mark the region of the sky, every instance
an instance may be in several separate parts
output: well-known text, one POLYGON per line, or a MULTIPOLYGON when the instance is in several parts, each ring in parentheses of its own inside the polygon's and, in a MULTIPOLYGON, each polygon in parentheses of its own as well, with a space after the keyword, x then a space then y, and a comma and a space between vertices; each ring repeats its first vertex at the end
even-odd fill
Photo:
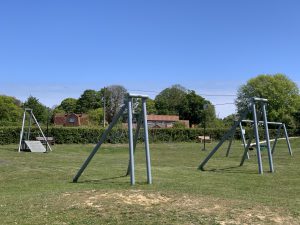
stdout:
POLYGON ((60 104, 62 100, 68 97, 78 98, 85 89, 99 90, 103 87, 116 84, 123 85, 129 92, 147 94, 153 98, 162 90, 175 84, 179 84, 201 95, 215 104, 217 116, 222 118, 235 112, 234 102, 238 88, 252 78, 260 74, 268 74, 283 73, 300 86, 300 1, 294 0, 150 0, 85 0, 60 0, 36 1, 11 0, 0 2, 0 94, 10 95, 24 101, 31 95, 38 98, 41 102, 49 107, 60 104))

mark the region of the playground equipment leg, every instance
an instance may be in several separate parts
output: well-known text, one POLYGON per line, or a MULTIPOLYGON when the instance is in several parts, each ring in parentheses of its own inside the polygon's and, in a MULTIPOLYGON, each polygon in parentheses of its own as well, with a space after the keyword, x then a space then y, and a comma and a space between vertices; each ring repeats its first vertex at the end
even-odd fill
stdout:
POLYGON ((258 122, 257 117, 256 108, 255 104, 252 104, 253 117, 254 127, 254 131, 256 142, 256 146, 258 162, 258 166, 259 174, 263 174, 263 170, 262 163, 261 154, 260 145, 258 129, 258 122))
POLYGON ((41 128, 34 115, 31 110, 31 115, 34 121, 38 127, 43 137, 45 142, 46 142, 47 145, 51 152, 52 150, 43 132, 41 128))
POLYGON ((80 177, 83 172, 93 157, 99 149, 102 144, 105 140, 108 134, 116 123, 117 123, 118 120, 123 113, 126 107, 126 105, 123 105, 118 114, 115 115, 112 121, 107 129, 102 135, 99 142, 97 144, 94 148, 93 150, 77 173, 73 179, 73 182, 77 182, 79 177, 80 177))
POLYGON ((218 144, 209 154, 202 162, 197 169, 204 170, 204 167, 209 160, 217 151, 220 147, 229 137, 233 135, 233 134, 236 130, 236 129, 239 125, 239 124, 245 117, 248 112, 245 112, 240 118, 227 133, 223 136, 221 140, 218 144))
POLYGON ((284 131, 286 140, 288 147, 289 154, 292 156, 293 152, 292 154, 292 151, 290 143, 288 136, 287 130, 285 124, 283 124, 284 131))
POLYGON ((233 139, 233 134, 230 138, 229 144, 227 149, 226 156, 227 158, 229 155, 229 154, 231 147, 233 139))
MULTIPOLYGON (((245 133, 244 135, 243 131, 242 124, 240 123, 239 125, 242 139, 244 148, 245 149, 247 144, 246 143, 245 133)), ((246 155, 247 159, 251 158, 249 157, 249 153, 248 150, 246 155)))
POLYGON ((132 118, 132 98, 129 98, 128 101, 128 126, 129 144, 129 149, 130 167, 130 181, 131 185, 134 185, 135 183, 135 179, 134 162, 134 152, 133 141, 132 118))
POLYGON ((240 166, 243 166, 245 160, 249 154, 248 153, 249 148, 251 144, 253 137, 253 135, 250 136, 252 137, 250 137, 246 146, 245 148, 244 146, 244 153, 242 157, 242 159, 240 163, 240 166))
POLYGON ((147 182, 148 184, 152 184, 151 164, 150 155, 149 139, 148 134, 148 128, 147 117, 146 100, 144 97, 142 100, 143 113, 143 117, 144 121, 143 120, 144 126, 144 135, 145 141, 144 139, 145 147, 146 160, 147 176, 147 182))
MULTIPOLYGON (((135 152, 137 143, 140 129, 141 127, 142 120, 141 116, 142 118, 142 112, 139 116, 137 125, 135 134, 134 139, 134 154, 135 152)), ((129 161, 127 171, 125 176, 128 176, 130 173, 130 167, 131 163, 129 158, 129 161)))
POLYGON ((278 128, 276 132, 276 134, 272 149, 272 154, 274 154, 276 145, 281 132, 281 129, 283 125, 281 124, 278 128))
POLYGON ((272 172, 273 174, 274 170, 274 167, 273 162, 271 149, 270 144, 269 132, 268 128, 268 124, 266 110, 266 103, 264 103, 262 104, 263 118, 265 130, 265 136, 267 147, 269 163, 269 168, 271 173, 272 172))
POLYGON ((20 135, 20 139, 18 152, 22 151, 21 150, 22 141, 24 133, 24 128, 26 116, 26 111, 24 111, 22 125, 22 129, 20 135))
POLYGON ((29 122, 28 131, 27 136, 27 140, 31 139, 30 138, 30 136, 32 121, 32 116, 30 113, 29 122))

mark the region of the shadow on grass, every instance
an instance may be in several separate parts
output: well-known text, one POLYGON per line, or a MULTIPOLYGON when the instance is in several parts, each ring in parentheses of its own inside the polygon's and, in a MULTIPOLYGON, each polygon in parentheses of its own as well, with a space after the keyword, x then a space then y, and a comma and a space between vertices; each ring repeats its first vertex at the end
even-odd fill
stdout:
POLYGON ((0 164, 6 165, 10 164, 10 161, 2 160, 0 158, 0 164))
MULTIPOLYGON (((121 176, 109 177, 108 177, 100 179, 84 180, 79 181, 75 182, 71 181, 70 183, 78 183, 85 184, 83 183, 89 184, 87 183, 94 184, 102 184, 106 181, 111 181, 111 183, 116 184, 120 184, 120 185, 122 184, 123 185, 127 183, 127 182, 130 183, 129 177, 131 176, 123 175, 119 175, 121 176), (128 177, 128 181, 122 182, 116 181, 119 179, 124 178, 127 177, 128 177)), ((147 184, 147 182, 135 182, 136 185, 142 185, 147 184)))
POLYGON ((239 166, 233 166, 221 168, 215 169, 216 168, 212 169, 204 169, 203 171, 209 172, 222 173, 243 173, 250 174, 254 174, 258 173, 255 171, 251 171, 244 169, 242 169, 242 167, 238 165, 239 166))
POLYGON ((72 181, 71 183, 93 183, 109 180, 114 180, 122 178, 127 177, 126 175, 119 175, 121 176, 110 177, 94 180, 83 180, 75 182, 72 181))

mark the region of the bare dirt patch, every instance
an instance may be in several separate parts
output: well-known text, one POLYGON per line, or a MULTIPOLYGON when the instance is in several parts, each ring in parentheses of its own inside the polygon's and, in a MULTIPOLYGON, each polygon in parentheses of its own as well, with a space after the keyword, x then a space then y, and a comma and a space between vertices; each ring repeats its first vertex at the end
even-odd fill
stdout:
POLYGON ((116 213, 122 213, 122 209, 134 208, 149 213, 154 213, 158 212, 164 215, 178 215, 179 218, 187 216, 192 217, 203 217, 213 218, 214 223, 223 225, 232 224, 300 224, 300 218, 293 217, 283 209, 277 208, 271 208, 260 205, 250 205, 247 203, 239 201, 213 198, 198 196, 164 194, 157 192, 147 192, 140 190, 116 191, 103 192, 101 191, 92 190, 92 191, 69 193, 64 193, 61 198, 65 201, 69 199, 75 200, 71 206, 78 208, 94 209, 100 212, 107 211, 108 208, 113 210, 116 213))

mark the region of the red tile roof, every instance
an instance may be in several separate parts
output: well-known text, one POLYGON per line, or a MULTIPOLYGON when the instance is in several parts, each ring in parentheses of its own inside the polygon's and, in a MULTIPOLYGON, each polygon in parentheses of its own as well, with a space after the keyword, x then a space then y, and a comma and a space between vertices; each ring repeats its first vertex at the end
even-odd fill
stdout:
POLYGON ((175 115, 156 115, 150 114, 152 115, 147 115, 147 120, 150 121, 171 121, 169 122, 173 121, 171 122, 175 121, 179 121, 179 116, 175 115))

